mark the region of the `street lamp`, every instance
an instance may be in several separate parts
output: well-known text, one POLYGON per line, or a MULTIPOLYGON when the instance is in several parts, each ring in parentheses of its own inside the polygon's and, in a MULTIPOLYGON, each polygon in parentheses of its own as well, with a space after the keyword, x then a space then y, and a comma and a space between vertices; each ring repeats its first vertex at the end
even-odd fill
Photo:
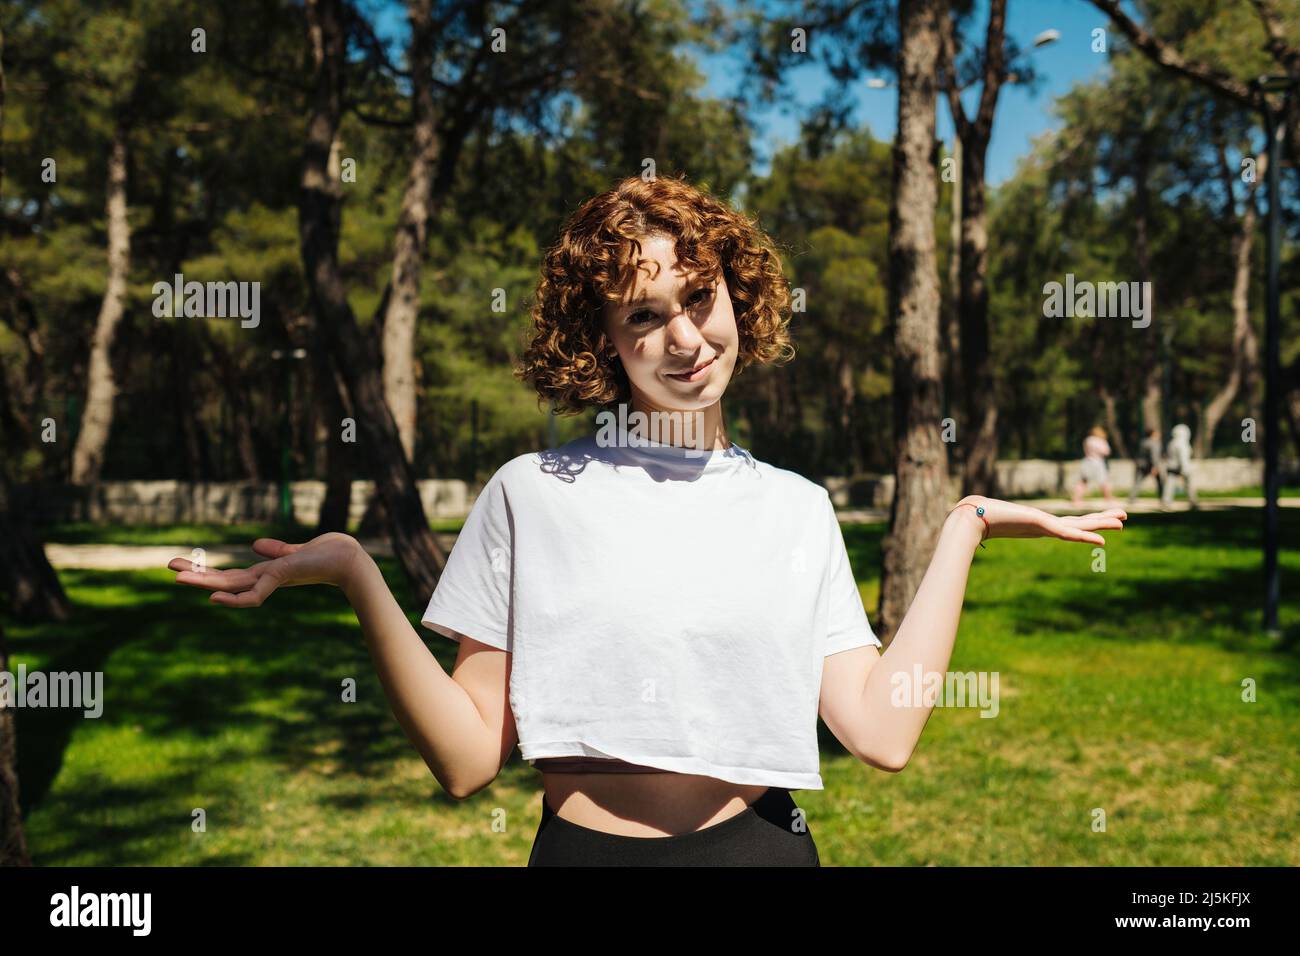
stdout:
MULTIPOLYGON (((1037 34, 1032 42, 1033 47, 1041 49, 1059 40, 1061 35, 1059 31, 1053 28, 1049 28, 1037 34)), ((1020 82, 1020 77, 1018 73, 1012 72, 1007 75, 1007 82, 1010 84, 1016 84, 1020 82)))
POLYGON ((290 447, 292 439, 292 412, 294 391, 293 384, 293 361, 305 359, 308 352, 302 348, 296 348, 291 350, 275 349, 269 354, 273 360, 286 360, 284 412, 280 477, 280 517, 286 525, 292 522, 293 516, 290 488, 290 447))
POLYGON ((1289 92, 1295 88, 1296 82, 1286 75, 1265 75, 1257 78, 1252 84, 1259 93, 1266 134, 1268 163, 1267 264, 1266 297, 1264 438, 1265 450, 1264 567, 1265 589, 1264 628, 1270 637, 1280 636, 1278 609, 1280 594, 1278 555, 1279 538, 1278 511, 1279 477, 1278 470, 1279 438, 1280 316, 1279 254, 1280 250, 1280 152, 1277 128, 1280 118, 1273 110, 1267 96, 1268 92, 1289 92))

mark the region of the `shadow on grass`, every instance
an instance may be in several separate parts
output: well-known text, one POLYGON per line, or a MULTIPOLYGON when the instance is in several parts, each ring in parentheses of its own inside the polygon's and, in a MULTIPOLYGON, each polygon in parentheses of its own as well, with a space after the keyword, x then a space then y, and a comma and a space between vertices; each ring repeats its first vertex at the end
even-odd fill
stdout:
MULTIPOLYGON (((24 817, 46 804, 60 822, 60 852, 91 849, 118 863, 133 863, 131 848, 159 832, 163 816, 176 795, 226 787, 229 800, 239 800, 239 780, 206 773, 210 768, 247 762, 249 751, 289 773, 311 766, 335 777, 377 778, 390 770, 393 762, 414 752, 389 708, 356 621, 340 593, 320 586, 279 591, 261 608, 243 611, 212 606, 205 591, 177 585, 167 578, 129 572, 66 570, 61 576, 75 603, 68 622, 34 625, 10 624, 11 652, 32 671, 103 672, 102 716, 88 719, 80 708, 16 708, 20 794, 24 817), (181 751, 192 765, 171 765, 142 786, 100 776, 90 768, 80 767, 75 795, 53 790, 74 734, 125 728, 138 733, 144 748, 185 739, 197 745, 181 751), (356 702, 343 701, 344 679, 356 680, 356 702), (92 816, 123 821, 110 827, 85 821, 92 816)), ((440 647, 436 639, 427 642, 448 672, 454 662, 455 644, 440 647)), ((394 565, 381 561, 390 584, 402 580, 394 565)), ((454 805, 429 776, 431 793, 454 805)), ((399 585, 399 597, 405 607, 415 607, 399 585)))
MULTIPOLYGON (((40 849, 36 860, 84 859, 88 856, 102 856, 111 860, 113 866, 157 865, 158 855, 157 841, 161 833, 177 834, 200 839, 191 829, 190 807, 178 808, 174 795, 197 792, 201 787, 198 771, 155 774, 146 784, 126 785, 97 774, 81 776, 75 792, 47 797, 46 811, 59 820, 57 845, 40 849)), ((219 855, 203 857, 203 865, 226 866, 256 865, 256 859, 249 853, 227 852, 219 855)), ((20 749, 28 742, 20 735, 20 749)))
MULTIPOLYGON (((1293 551, 1282 550, 1279 575, 1283 600, 1282 616, 1286 630, 1279 642, 1263 636, 1264 581, 1262 547, 1262 518, 1259 509, 1236 509, 1221 512, 1141 515, 1142 538, 1118 542, 1120 558, 1111 560, 1102 593, 1093 574, 1059 575, 1046 568, 1034 571, 1032 580, 1041 586, 1042 599, 999 602, 998 609, 1018 633, 1049 630, 1080 631, 1101 640, 1209 643, 1229 650, 1273 651, 1295 668, 1300 622, 1286 620, 1294 606, 1298 567, 1293 551)), ((1281 541, 1300 540, 1300 512, 1283 511, 1281 541)))

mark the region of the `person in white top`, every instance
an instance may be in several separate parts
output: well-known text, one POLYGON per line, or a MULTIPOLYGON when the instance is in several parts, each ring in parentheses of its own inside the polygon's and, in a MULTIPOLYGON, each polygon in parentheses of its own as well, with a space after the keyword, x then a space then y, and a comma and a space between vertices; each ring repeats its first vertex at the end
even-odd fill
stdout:
POLYGON ((1190 427, 1184 424, 1177 424, 1172 428, 1171 439, 1166 452, 1165 469, 1167 476, 1161 495, 1162 508, 1171 508, 1174 500, 1176 479, 1181 478, 1184 482, 1190 507, 1197 508, 1197 498, 1194 477, 1193 448, 1190 441, 1191 431, 1190 427))
POLYGON ((452 674, 443 670, 390 592, 371 557, 347 534, 326 534, 300 545, 259 538, 253 548, 267 560, 243 570, 197 571, 182 557, 169 563, 178 582, 212 590, 215 604, 257 608, 277 587, 324 582, 340 587, 353 606, 394 714, 441 785, 460 799, 489 786, 518 746, 543 774, 543 812, 529 864, 819 865, 810 831, 788 791, 818 787, 817 718, 860 762, 893 773, 906 766, 934 706, 930 698, 897 700, 894 675, 945 673, 951 656, 971 561, 982 540, 999 537, 1050 537, 1093 545, 1104 543, 1098 531, 1123 528, 1124 510, 1062 518, 1022 505, 972 495, 951 507, 914 600, 885 651, 867 621, 833 507, 824 489, 797 474, 760 462, 729 437, 721 402, 728 385, 746 366, 789 360, 789 290, 772 243, 751 219, 680 179, 631 177, 581 205, 546 256, 520 376, 562 412, 596 408, 613 414, 588 438, 507 461, 480 492, 422 618, 424 626, 460 642, 452 674))

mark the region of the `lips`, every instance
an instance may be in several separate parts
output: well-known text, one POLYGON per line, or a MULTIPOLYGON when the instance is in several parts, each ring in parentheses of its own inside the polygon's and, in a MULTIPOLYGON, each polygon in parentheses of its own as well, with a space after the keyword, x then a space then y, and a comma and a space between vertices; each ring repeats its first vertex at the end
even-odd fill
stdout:
POLYGON ((716 355, 706 362, 691 369, 682 372, 668 373, 668 377, 671 377, 681 381, 690 381, 701 374, 716 361, 717 357, 716 355))

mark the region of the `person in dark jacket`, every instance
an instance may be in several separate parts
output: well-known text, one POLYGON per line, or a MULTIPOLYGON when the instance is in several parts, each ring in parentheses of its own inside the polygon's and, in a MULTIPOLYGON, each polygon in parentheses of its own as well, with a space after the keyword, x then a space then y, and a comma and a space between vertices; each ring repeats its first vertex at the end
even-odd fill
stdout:
POLYGON ((1143 483, 1149 477, 1155 476, 1158 496, 1163 495, 1166 478, 1162 445, 1159 430, 1152 428, 1147 431, 1146 435, 1140 443, 1135 461, 1134 483, 1128 501, 1131 506, 1136 501, 1143 483))

